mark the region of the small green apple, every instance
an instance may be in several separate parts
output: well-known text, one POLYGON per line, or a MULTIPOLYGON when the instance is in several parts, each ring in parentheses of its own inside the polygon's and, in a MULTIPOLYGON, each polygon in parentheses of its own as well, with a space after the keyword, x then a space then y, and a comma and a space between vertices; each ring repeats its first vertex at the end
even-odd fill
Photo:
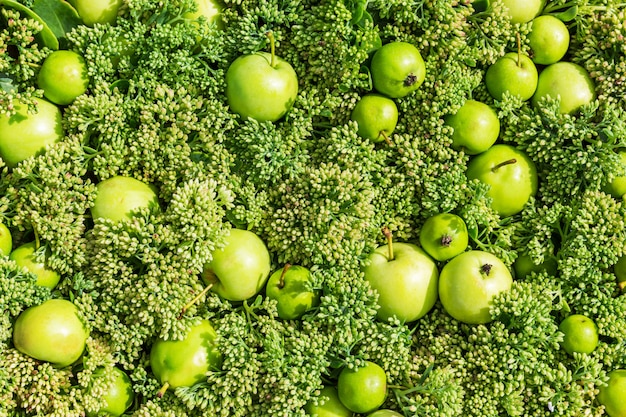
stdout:
POLYGON ((539 15, 545 6, 546 0, 500 0, 504 6, 507 14, 513 23, 525 23, 530 21, 534 18, 539 15))
POLYGON ((539 16, 532 20, 531 32, 528 36, 529 45, 532 51, 532 59, 536 64, 547 65, 555 63, 561 60, 567 52, 569 47, 570 37, 569 30, 563 21, 552 15, 539 16))
POLYGON ((365 365, 358 368, 352 369, 345 367, 340 373, 337 382, 337 387, 339 399, 345 407, 354 412, 363 414, 372 412, 381 406, 385 401, 387 394, 387 380, 385 371, 377 364, 370 361, 366 361, 365 365))
POLYGON ((466 224, 462 218, 452 213, 439 213, 428 218, 424 223, 419 234, 419 239, 421 247, 432 257, 438 261, 444 261, 452 258, 466 250, 469 241, 468 232, 466 224))
POLYGON ((21 245, 13 250, 10 254, 9 258, 14 261, 19 266, 24 268, 37 277, 36 285, 42 286, 52 289, 56 287, 59 282, 61 277, 58 272, 48 267, 46 263, 47 254, 37 255, 38 248, 36 242, 32 241, 21 245))
MULTIPOLYGON (((618 176, 613 179, 605 188, 605 192, 606 191, 616 198, 622 198, 626 193, 626 176, 618 176)), ((618 150, 618 154, 620 159, 621 164, 626 168, 626 147, 618 150)))
POLYGON ((534 162, 522 151, 508 144, 499 144, 472 158, 468 164, 466 174, 469 179, 477 179, 490 186, 487 195, 492 198, 492 207, 501 217, 507 217, 520 212, 532 196, 536 194, 538 187, 538 177, 534 162))
POLYGON ((4 223, 0 223, 0 256, 9 256, 13 248, 12 235, 8 227, 4 223))
POLYGON ((613 269, 617 280, 618 286, 622 291, 626 290, 626 255, 622 255, 618 260, 614 266, 613 269))
POLYGON ((84 351, 89 333, 87 328, 79 316, 77 307, 70 301, 63 299, 49 299, 41 304, 27 308, 18 317, 13 327, 13 344, 17 350, 35 359, 50 362, 56 367, 61 368, 71 365, 79 359, 84 351))
POLYGON ((489 309, 492 299, 501 292, 510 290, 513 282, 512 275, 504 263, 496 256, 488 252, 477 250, 470 250, 456 256, 443 266, 440 274, 439 285, 439 298, 446 312, 455 319, 467 324, 482 324, 492 321, 489 309))
POLYGON ((37 78, 37 84, 44 92, 44 96, 53 103, 60 105, 67 105, 74 101, 75 98, 86 92, 89 85, 86 62, 82 56, 75 52, 67 50, 57 50, 49 54, 44 61, 39 71, 37 78))
POLYGON ((96 197, 91 212, 93 219, 105 218, 117 222, 127 219, 130 219, 137 210, 145 208, 158 207, 158 198, 157 193, 154 187, 134 178, 122 176, 114 176, 100 182, 96 186, 97 190, 96 197))
POLYGON ((608 373, 609 380, 607 386, 601 386, 597 398, 599 403, 605 407, 606 414, 610 417, 626 417, 626 369, 616 369, 608 373))
POLYGON ((398 121, 398 110, 394 101, 387 97, 377 94, 367 94, 360 99, 355 106, 351 114, 351 119, 357 122, 358 126, 358 134, 363 138, 368 139, 374 142, 389 141, 389 137, 394 131, 398 121))
POLYGON ((221 367, 222 357, 217 346, 217 334, 211 323, 207 320, 203 320, 191 327, 182 340, 169 340, 159 339, 152 346, 150 352, 150 365, 153 373, 163 385, 157 396, 162 397, 168 388, 189 387, 206 379, 208 372, 217 370, 221 367))
POLYGON ((37 112, 33 114, 28 113, 28 107, 17 99, 12 100, 12 105, 17 112, 12 116, 0 115, 0 156, 8 167, 12 168, 24 160, 43 153, 47 147, 61 140, 64 134, 62 127, 62 117, 60 109, 54 104, 44 99, 32 98, 37 108, 37 112))
POLYGON ((538 72, 534 63, 528 55, 523 54, 516 52, 509 52, 488 67, 485 76, 485 84, 491 96, 497 100, 501 100, 505 92, 518 96, 524 101, 529 100, 533 95, 537 89, 538 77, 538 72))
POLYGON ((223 298, 232 301, 243 301, 252 297, 261 291, 268 280, 271 268, 270 254, 264 242, 254 233, 250 231, 233 228, 225 239, 225 246, 213 252, 212 259, 204 268, 202 278, 206 285, 212 285, 211 290, 223 298))
POLYGON ((302 266, 286 264, 285 267, 276 271, 270 276, 266 285, 266 296, 277 301, 277 308, 279 317, 286 320, 290 320, 299 318, 307 311, 319 303, 319 291, 314 290, 311 286, 312 275, 309 269, 302 266))
MULTIPOLYGON (((87 413, 88 417, 104 416, 111 417, 118 417, 124 414, 133 403, 135 396, 130 378, 124 371, 116 367, 112 367, 113 379, 103 397, 105 404, 102 408, 87 413)), ((94 377, 100 377, 104 372, 104 368, 98 368, 94 373, 94 377)))
POLYGON ((370 70, 373 86, 376 91, 390 98, 398 98, 405 97, 419 88, 424 81, 426 72, 425 63, 419 50, 412 43, 396 41, 385 44, 376 50, 371 61, 370 70))
POLYGON ((548 96, 554 99, 559 98, 560 102, 559 112, 565 114, 572 114, 579 110, 582 106, 589 104, 596 98, 595 91, 595 86, 589 74, 582 66, 569 62, 561 61, 548 66, 541 71, 539 77, 536 91, 532 98, 532 102, 535 107, 539 106, 543 98, 548 96))
POLYGON ((457 149, 462 149, 466 154, 473 155, 483 152, 493 145, 499 137, 500 131, 500 122, 496 112, 493 108, 486 104, 469 98, 455 114, 445 117, 445 124, 453 128, 453 146, 457 149))
POLYGON ((183 15, 186 19, 196 19, 203 17, 210 24, 214 25, 221 30, 224 26, 224 23, 222 19, 222 15, 224 4, 218 0, 194 0, 198 9, 194 12, 189 12, 183 15))
POLYGON ((575 352, 589 354, 595 350, 599 341, 598 330, 594 321, 588 317, 580 314, 573 314, 562 320, 559 326, 559 330, 564 334, 562 345, 565 351, 571 354, 575 352))
POLYGON ((551 275, 555 275, 558 267, 556 259, 553 257, 546 258, 541 264, 535 264, 531 256, 527 254, 520 254, 513 263, 513 268, 516 278, 523 279, 530 275, 533 272, 537 273, 546 272, 551 275))
POLYGON ((436 302, 437 298, 437 286, 439 272, 435 262, 424 250, 412 243, 392 243, 390 234, 387 234, 388 243, 375 249, 368 257, 364 270, 365 278, 373 289, 378 295, 378 305, 377 318, 385 322, 394 316, 402 322, 412 322, 422 317, 430 311, 436 302))
POLYGON ((353 412, 344 406, 340 401, 336 387, 328 385, 323 388, 320 393, 320 397, 326 397, 324 400, 316 405, 313 401, 309 401, 304 408, 305 412, 310 416, 325 417, 353 417, 353 412))

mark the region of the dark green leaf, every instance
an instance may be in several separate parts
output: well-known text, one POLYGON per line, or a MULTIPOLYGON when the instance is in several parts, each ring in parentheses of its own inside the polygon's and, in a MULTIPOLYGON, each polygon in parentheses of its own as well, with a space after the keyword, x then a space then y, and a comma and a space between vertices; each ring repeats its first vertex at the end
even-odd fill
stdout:
POLYGON ((577 16, 578 12, 578 6, 573 6, 562 12, 555 14, 556 17, 565 22, 567 22, 571 21, 577 16))
POLYGON ((0 0, 0 4, 1 6, 13 9, 17 11, 24 16, 37 21, 43 25, 43 30, 36 36, 37 40, 41 45, 53 50, 59 50, 59 41, 55 35, 44 20, 32 10, 15 1, 9 0, 0 0))
POLYGON ((35 0, 32 10, 47 24, 50 29, 59 40, 64 40, 67 33, 76 27, 82 24, 82 21, 75 9, 67 2, 62 0, 35 0))

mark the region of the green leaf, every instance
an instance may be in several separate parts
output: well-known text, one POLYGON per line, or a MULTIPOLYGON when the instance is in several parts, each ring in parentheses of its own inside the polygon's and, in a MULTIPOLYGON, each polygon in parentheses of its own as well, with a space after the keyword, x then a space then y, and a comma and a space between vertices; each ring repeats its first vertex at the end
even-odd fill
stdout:
POLYGON ((36 37, 37 40, 42 46, 47 47, 52 50, 59 50, 59 42, 57 38, 45 21, 32 10, 17 2, 12 0, 0 0, 0 6, 10 8, 16 10, 24 16, 37 21, 42 24, 43 28, 41 32, 36 37))
POLYGON ((77 12, 67 1, 61 0, 35 0, 32 8, 35 13, 47 24, 50 29, 59 40, 65 40, 67 33, 83 23, 77 12))
POLYGON ((556 17, 564 22, 568 22, 574 20, 578 13, 578 6, 573 6, 562 12, 555 14, 555 18, 556 17))
POLYGON ((13 84, 13 80, 5 74, 1 73, 0 74, 0 89, 6 93, 10 93, 16 90, 16 86, 13 84))

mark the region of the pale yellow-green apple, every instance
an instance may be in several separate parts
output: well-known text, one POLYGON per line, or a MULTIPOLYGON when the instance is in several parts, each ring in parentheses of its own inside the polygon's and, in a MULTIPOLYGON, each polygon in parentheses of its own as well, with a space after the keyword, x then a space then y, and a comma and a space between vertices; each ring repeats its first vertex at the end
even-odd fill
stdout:
POLYGON ((319 303, 320 291, 313 288, 311 271, 305 267, 297 265, 286 264, 283 268, 277 270, 270 276, 266 285, 266 296, 271 299, 276 300, 278 314, 280 318, 288 320, 297 319, 319 303))
POLYGON ((93 219, 105 218, 117 222, 131 218, 138 210, 146 208, 159 207, 156 188, 151 185, 131 177, 121 176, 114 176, 100 182, 96 186, 96 196, 91 212, 93 219))
POLYGON ((56 271, 48 266, 46 261, 47 257, 47 253, 40 253, 35 240, 21 245, 14 249, 10 254, 9 258, 14 261, 19 266, 25 269, 37 277, 36 284, 37 285, 52 289, 56 287, 61 278, 60 274, 56 271))

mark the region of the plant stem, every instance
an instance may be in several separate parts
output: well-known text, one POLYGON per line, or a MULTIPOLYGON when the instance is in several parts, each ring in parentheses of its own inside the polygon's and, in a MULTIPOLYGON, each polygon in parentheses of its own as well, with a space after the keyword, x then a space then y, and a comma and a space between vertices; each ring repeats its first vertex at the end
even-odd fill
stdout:
POLYGON ((212 288, 213 284, 210 284, 206 287, 195 297, 183 307, 178 317, 179 321, 188 310, 190 308, 197 303, 200 299, 201 298, 208 293, 208 291, 212 288))
POLYGON ((491 168, 491 172, 495 172, 500 168, 507 165, 515 164, 518 161, 514 158, 507 160, 502 162, 491 168))
POLYGON ((275 67, 276 60, 275 57, 275 39, 273 33, 274 32, 269 31, 265 33, 268 38, 269 38, 271 59, 270 64, 273 67, 275 67))
POLYGON ((393 245, 393 239, 392 234, 389 228, 385 226, 382 230, 382 231, 387 240, 388 250, 388 261, 392 261, 396 258, 394 256, 393 245))
POLYGON ((284 278, 287 271, 292 265, 290 263, 286 263, 284 267, 283 268, 278 285, 279 289, 280 289, 284 288, 285 284, 285 282, 284 278))

